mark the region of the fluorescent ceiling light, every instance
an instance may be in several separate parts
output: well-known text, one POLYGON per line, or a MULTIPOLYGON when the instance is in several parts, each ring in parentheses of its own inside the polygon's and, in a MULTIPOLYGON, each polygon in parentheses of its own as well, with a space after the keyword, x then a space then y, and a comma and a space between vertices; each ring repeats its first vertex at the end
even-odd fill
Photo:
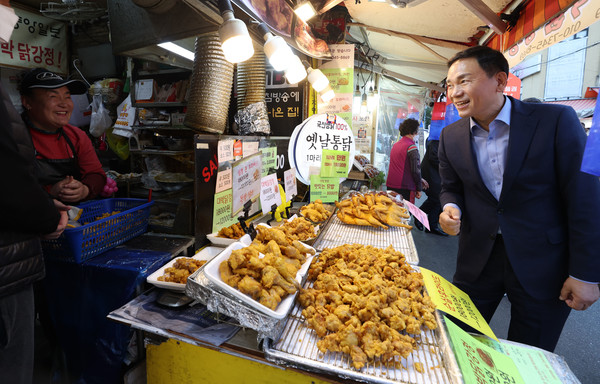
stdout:
POLYGON ((195 56, 194 52, 192 52, 182 47, 171 42, 164 42, 166 43, 162 43, 158 44, 158 46, 176 54, 192 61, 194 61, 195 56))

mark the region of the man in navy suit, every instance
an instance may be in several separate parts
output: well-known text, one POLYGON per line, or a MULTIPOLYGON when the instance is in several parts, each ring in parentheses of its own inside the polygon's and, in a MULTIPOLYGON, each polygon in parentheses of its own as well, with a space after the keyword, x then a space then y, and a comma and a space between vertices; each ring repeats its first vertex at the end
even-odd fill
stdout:
POLYGON ((503 94, 508 79, 508 64, 501 52, 477 45, 459 53, 448 62, 447 92, 462 119, 443 129, 440 140, 439 155, 442 184, 440 198, 443 209, 439 220, 442 230, 451 235, 460 235, 456 272, 452 282, 470 296, 488 323, 505 293, 511 303, 511 319, 507 339, 553 351, 571 309, 585 310, 599 298, 600 264, 600 183, 599 178, 579 171, 586 138, 573 108, 555 105, 524 103, 503 94))

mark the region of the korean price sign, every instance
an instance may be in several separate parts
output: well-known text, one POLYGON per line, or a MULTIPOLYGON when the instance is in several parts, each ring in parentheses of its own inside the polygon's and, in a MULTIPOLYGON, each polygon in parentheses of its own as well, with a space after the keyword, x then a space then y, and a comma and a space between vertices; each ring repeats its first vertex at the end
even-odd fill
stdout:
POLYGON ((427 290, 432 301, 440 311, 446 312, 474 328, 484 334, 496 340, 497 338, 468 295, 436 273, 421 267, 420 268, 427 290))
POLYGON ((296 173, 294 168, 287 170, 284 173, 285 192, 286 196, 286 201, 291 201, 294 196, 297 195, 297 192, 296 173))
MULTIPOLYGON (((288 159, 290 163, 290 167, 296 169, 296 175, 299 180, 306 185, 310 184, 310 176, 309 171, 311 167, 316 167, 320 168, 322 165, 322 150, 344 151, 349 153, 348 159, 354 159, 355 145, 354 137, 351 128, 339 115, 320 114, 311 116, 295 128, 290 139, 288 150, 288 159)), ((352 162, 348 161, 345 175, 349 173, 352 162)))
POLYGON ((213 222, 212 231, 217 232, 224 227, 229 226, 238 222, 237 217, 232 217, 232 204, 233 198, 231 188, 222 192, 214 194, 213 222))
POLYGON ((327 150, 324 149, 322 152, 322 162, 320 172, 320 176, 325 177, 348 177, 348 171, 349 153, 345 151, 341 151, 327 150))
POLYGON ((261 187, 260 198, 262 209, 263 214, 270 212, 273 205, 279 206, 282 204, 277 177, 278 176, 274 173, 261 179, 261 187))
POLYGON ((338 200, 339 196, 339 178, 335 177, 322 177, 318 175, 311 175, 310 178, 311 183, 310 186, 310 201, 314 201, 318 199, 322 200, 324 202, 334 202, 338 200))
POLYGON ((511 358, 495 350, 480 342, 464 331, 446 317, 445 321, 455 354, 461 369, 465 383, 477 383, 486 384, 490 383, 507 384, 524 384, 526 383, 521 376, 517 367, 511 358))
POLYGON ((243 209, 245 203, 250 200, 254 202, 258 199, 260 193, 261 183, 261 175, 262 163, 260 153, 256 153, 256 154, 242 159, 233 164, 232 170, 233 178, 233 214, 235 215, 243 209))

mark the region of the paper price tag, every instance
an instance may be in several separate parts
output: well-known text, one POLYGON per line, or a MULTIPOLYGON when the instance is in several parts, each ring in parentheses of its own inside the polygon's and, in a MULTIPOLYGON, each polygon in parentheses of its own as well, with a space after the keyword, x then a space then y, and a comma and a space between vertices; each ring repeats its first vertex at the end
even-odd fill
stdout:
POLYGON ((242 144, 242 148, 243 156, 245 157, 250 156, 258 152, 259 141, 243 141, 242 144))
POLYGON ((284 179, 285 187, 286 201, 292 201, 293 196, 297 195, 297 185, 296 174, 295 169, 291 168, 291 169, 284 171, 284 179))
POLYGON ((250 200, 253 202, 257 200, 260 194, 262 161, 260 154, 256 154, 249 157, 246 157, 233 164, 232 174, 233 196, 233 211, 235 215, 242 210, 246 202, 250 200))
POLYGON ((218 193, 223 191, 227 189, 231 189, 232 187, 232 172, 231 168, 227 168, 227 169, 218 172, 217 176, 217 180, 215 193, 218 193))
POLYGON ((408 200, 404 200, 403 202, 407 207, 410 213, 418 220, 428 229, 426 230, 431 230, 430 227, 430 223, 429 223, 427 214, 421 210, 417 206, 413 204, 409 201, 408 200))
POLYGON ((320 176, 325 177, 347 177, 348 173, 349 165, 349 152, 345 151, 328 150, 324 149, 322 151, 322 158, 321 163, 320 176))
POLYGON ((218 160, 219 164, 221 164, 228 161, 232 161, 234 159, 233 150, 234 140, 229 139, 227 140, 220 140, 218 143, 218 160))
POLYGON ((263 214, 270 212, 273 204, 279 207, 282 203, 278 184, 277 175, 274 173, 262 178, 261 181, 261 187, 260 198, 262 209, 263 214))

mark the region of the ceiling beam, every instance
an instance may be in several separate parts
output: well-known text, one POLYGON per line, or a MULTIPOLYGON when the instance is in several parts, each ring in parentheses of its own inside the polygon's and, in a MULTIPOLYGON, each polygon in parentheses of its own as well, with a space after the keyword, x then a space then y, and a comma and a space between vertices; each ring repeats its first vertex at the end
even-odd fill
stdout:
POLYGON ((378 66, 367 64, 358 60, 355 60, 354 67, 360 68, 371 67, 371 71, 378 74, 387 76, 395 78, 406 81, 413 84, 440 92, 445 92, 446 89, 435 84, 416 79, 409 76, 403 75, 399 73, 387 70, 378 66))
POLYGON ((507 28, 507 24, 481 0, 457 0, 462 4, 470 11, 483 21, 495 32, 499 35, 501 35, 505 32, 507 28))
POLYGON ((378 58, 377 62, 384 65, 386 64, 391 65, 414 67, 424 69, 436 70, 447 71, 447 64, 433 63, 413 61, 382 58, 378 58))
POLYGON ((337 5, 343 2, 345 0, 328 0, 323 6, 320 10, 318 10, 317 14, 321 15, 337 5))
MULTIPOLYGON (((370 31, 387 35, 406 39, 417 40, 424 44, 432 45, 444 48, 453 49, 459 51, 461 51, 469 47, 469 45, 443 40, 422 36, 400 32, 395 31, 376 27, 369 26, 365 24, 359 23, 348 23, 347 25, 351 26, 362 27, 370 31)), ((448 61, 445 58, 444 61, 448 61)))

